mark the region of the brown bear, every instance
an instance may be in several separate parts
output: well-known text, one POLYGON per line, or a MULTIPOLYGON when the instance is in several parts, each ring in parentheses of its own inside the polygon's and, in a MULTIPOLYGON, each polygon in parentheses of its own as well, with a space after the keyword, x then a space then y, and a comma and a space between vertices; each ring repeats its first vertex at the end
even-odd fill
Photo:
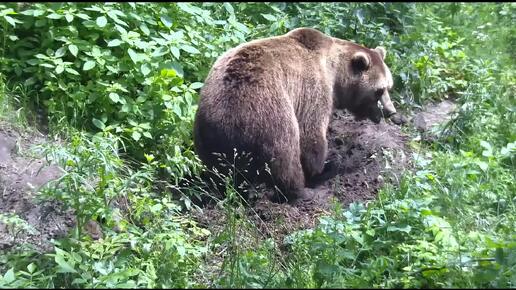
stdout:
POLYGON ((276 186, 287 200, 299 197, 304 191, 306 181, 322 173, 327 155, 327 141, 326 134, 333 108, 349 110, 358 119, 368 118, 378 124, 383 116, 388 117, 396 113, 388 92, 393 86, 392 76, 384 61, 386 52, 384 48, 369 49, 352 42, 331 37, 311 28, 298 28, 284 35, 256 40, 242 44, 227 51, 214 63, 201 90, 199 103, 194 124, 194 139, 195 151, 206 166, 223 174, 228 174, 228 167, 234 167, 232 177, 250 182, 263 181, 276 186), (379 101, 383 107, 383 111, 378 105, 379 101))

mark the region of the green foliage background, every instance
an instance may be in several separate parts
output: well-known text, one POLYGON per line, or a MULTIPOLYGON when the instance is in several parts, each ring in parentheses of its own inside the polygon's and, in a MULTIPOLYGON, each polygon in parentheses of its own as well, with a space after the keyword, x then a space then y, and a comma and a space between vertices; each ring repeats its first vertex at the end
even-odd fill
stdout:
MULTIPOLYGON (((47 3, 22 4, 0 3, 0 118, 10 120, 15 111, 19 122, 33 123, 36 111, 49 123, 50 133, 67 138, 67 147, 49 145, 41 148, 50 160, 61 165, 68 173, 41 192, 39 197, 57 199, 75 210, 79 225, 69 237, 56 241, 53 253, 41 253, 21 245, 0 255, 0 287, 385 287, 516 287, 516 199, 514 153, 516 145, 514 56, 516 5, 512 3, 467 4, 363 3, 47 3), (373 47, 380 45, 387 47, 387 61, 395 79, 393 97, 396 106, 407 113, 430 101, 454 98, 460 108, 455 118, 439 131, 439 139, 430 143, 414 140, 416 171, 404 175, 399 186, 387 186, 370 205, 352 204, 347 210, 336 206, 332 216, 324 217, 314 229, 293 234, 286 240, 290 250, 284 254, 272 240, 263 240, 256 229, 238 213, 244 208, 230 188, 222 205, 229 221, 222 235, 215 236, 189 219, 190 195, 182 195, 180 204, 170 192, 184 175, 196 175, 201 167, 193 152, 191 131, 200 87, 212 63, 226 50, 248 40, 282 34, 301 26, 316 28, 330 35, 373 47), (82 226, 90 219, 102 220, 106 237, 95 242, 82 232, 82 226), (131 209, 127 215, 111 208, 122 197, 129 201, 131 209), (227 248, 222 258, 217 253, 227 248), (120 231, 111 230, 116 223, 120 231)), ((0 220, 15 230, 29 230, 25 220, 2 214, 0 220)))

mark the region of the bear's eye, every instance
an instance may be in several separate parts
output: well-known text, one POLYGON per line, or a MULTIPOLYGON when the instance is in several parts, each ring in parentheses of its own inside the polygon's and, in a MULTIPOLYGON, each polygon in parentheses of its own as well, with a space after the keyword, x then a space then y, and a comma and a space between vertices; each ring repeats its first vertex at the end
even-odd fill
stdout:
POLYGON ((384 89, 377 89, 375 92, 375 96, 378 101, 382 96, 384 92, 384 89))

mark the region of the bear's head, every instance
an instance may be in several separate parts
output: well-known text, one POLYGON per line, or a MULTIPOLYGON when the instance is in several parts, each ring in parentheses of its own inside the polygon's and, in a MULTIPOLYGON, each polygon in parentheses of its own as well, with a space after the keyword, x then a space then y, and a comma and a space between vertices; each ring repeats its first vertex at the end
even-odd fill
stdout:
POLYGON ((389 92, 393 85, 392 75, 389 69, 384 62, 386 51, 383 47, 378 47, 374 49, 367 48, 354 44, 347 44, 343 49, 338 62, 339 67, 335 82, 335 103, 337 108, 342 109, 347 109, 359 120, 367 118, 378 124, 383 117, 388 117, 396 113, 396 111, 390 99, 389 92))

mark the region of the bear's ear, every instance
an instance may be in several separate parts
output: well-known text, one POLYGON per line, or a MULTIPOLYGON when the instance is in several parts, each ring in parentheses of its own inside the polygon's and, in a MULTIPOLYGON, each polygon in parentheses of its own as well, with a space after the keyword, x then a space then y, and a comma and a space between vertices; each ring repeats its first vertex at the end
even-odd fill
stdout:
POLYGON ((386 53, 386 49, 384 47, 380 46, 379 46, 374 49, 380 56, 381 56, 384 61, 385 59, 386 53))
POLYGON ((370 62, 369 58, 367 54, 361 51, 357 51, 353 56, 351 61, 353 69, 358 72, 366 71, 369 67, 370 62))

